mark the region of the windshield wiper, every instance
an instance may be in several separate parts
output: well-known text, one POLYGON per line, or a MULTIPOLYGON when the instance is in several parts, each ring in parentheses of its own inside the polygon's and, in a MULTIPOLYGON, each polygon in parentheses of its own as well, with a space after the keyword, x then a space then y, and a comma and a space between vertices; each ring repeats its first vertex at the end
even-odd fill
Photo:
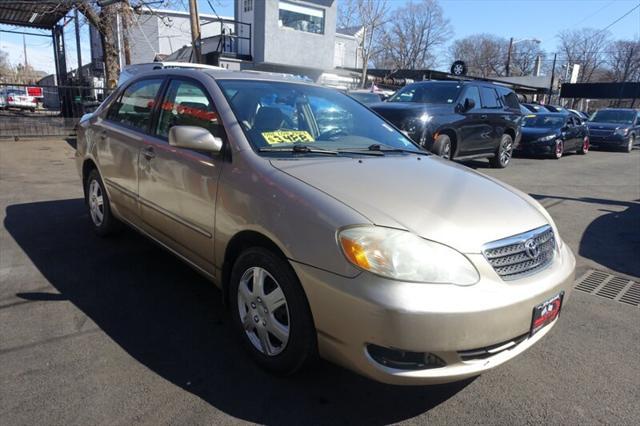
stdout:
POLYGON ((413 150, 401 148, 395 148, 391 147, 389 148, 385 148, 379 144, 373 144, 368 147, 369 151, 379 152, 383 153, 388 152, 397 152, 410 153, 418 155, 428 155, 426 156, 433 155, 427 151, 413 150))
POLYGON ((328 155, 337 155, 340 153, 337 151, 315 148, 312 148, 308 146, 304 145, 295 145, 292 147, 283 147, 279 148, 275 147, 263 147, 258 149, 259 152, 281 152, 304 153, 325 154, 328 155))

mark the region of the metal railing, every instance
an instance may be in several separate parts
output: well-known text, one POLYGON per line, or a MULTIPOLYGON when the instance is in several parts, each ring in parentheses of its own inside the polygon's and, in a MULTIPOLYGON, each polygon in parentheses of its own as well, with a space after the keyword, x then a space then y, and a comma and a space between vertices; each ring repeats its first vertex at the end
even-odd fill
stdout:
POLYGON ((4 83, 0 85, 0 138, 12 138, 50 136, 67 136, 75 133, 75 126, 82 115, 95 110, 108 94, 108 90, 100 87, 84 86, 31 85, 4 83))

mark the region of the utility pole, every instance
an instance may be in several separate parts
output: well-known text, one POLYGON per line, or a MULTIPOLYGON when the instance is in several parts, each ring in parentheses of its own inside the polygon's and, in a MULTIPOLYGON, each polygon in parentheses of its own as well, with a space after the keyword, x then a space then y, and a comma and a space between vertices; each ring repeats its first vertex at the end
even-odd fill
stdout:
POLYGON ((549 89, 549 96, 548 103, 551 104, 552 102, 553 89, 555 73, 556 61, 557 57, 557 53, 554 53, 554 57, 552 67, 552 71, 550 84, 549 89))
POLYGON ((83 80, 81 71, 82 63, 81 49, 80 40, 79 17, 77 7, 74 11, 75 36, 76 37, 77 59, 78 64, 77 65, 77 71, 80 82, 83 80))
POLYGON ((197 6, 197 0, 189 0, 189 6, 190 18, 192 41, 192 47, 196 63, 202 63, 201 44, 201 37, 199 17, 197 6))
POLYGON ((27 53, 25 35, 23 33, 23 44, 24 58, 24 62, 25 72, 28 66, 28 64, 27 53))
POLYGON ((509 77, 510 75, 510 64, 512 51, 514 39, 515 38, 511 37, 510 40, 509 44, 507 60, 505 70, 506 77, 509 77))

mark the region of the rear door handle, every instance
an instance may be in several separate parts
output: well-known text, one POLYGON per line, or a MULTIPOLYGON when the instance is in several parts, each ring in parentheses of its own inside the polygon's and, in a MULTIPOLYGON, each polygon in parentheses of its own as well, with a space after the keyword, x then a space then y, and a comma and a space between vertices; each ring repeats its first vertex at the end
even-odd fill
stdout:
POLYGON ((155 157, 156 155, 154 150, 153 147, 147 147, 142 150, 142 154, 145 158, 145 159, 149 161, 155 157))

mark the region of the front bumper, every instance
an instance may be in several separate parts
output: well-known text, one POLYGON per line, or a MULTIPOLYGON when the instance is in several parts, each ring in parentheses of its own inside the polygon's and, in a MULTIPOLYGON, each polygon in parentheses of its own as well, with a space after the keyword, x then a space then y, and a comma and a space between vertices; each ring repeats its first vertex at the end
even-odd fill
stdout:
POLYGON ((589 141, 591 146, 607 146, 618 147, 625 146, 628 142, 630 136, 624 136, 617 134, 609 134, 611 135, 602 136, 590 135, 589 141))
POLYGON ((527 155, 544 155, 551 154, 555 152, 555 140, 545 142, 529 142, 531 141, 523 142, 521 141, 519 145, 518 144, 514 150, 514 153, 518 154, 527 155))
POLYGON ((565 304, 573 287, 575 258, 565 243, 549 267, 533 275, 516 281, 506 282, 499 277, 481 254, 468 255, 482 277, 476 285, 466 287, 451 285, 408 283, 389 280, 364 272, 354 278, 346 278, 310 266, 291 262, 307 294, 317 331, 320 352, 323 357, 378 381, 392 384, 415 385, 443 383, 460 380, 477 375, 501 364, 521 353, 542 338, 558 320, 547 326, 531 337, 527 335, 531 325, 533 308, 563 290, 565 304), (366 350, 368 344, 405 351, 432 353, 447 363, 445 367, 411 370, 390 368, 375 361, 366 350), (470 358, 461 352, 491 347, 522 337, 515 344, 490 356, 479 359, 470 358))

